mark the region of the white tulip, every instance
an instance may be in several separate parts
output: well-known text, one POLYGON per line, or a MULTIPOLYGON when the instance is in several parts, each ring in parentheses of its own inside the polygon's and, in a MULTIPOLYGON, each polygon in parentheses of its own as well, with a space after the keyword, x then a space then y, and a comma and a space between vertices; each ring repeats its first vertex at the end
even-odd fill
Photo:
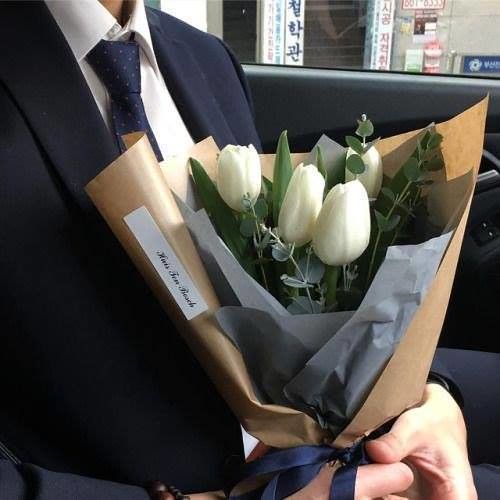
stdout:
POLYGON ((301 246, 308 242, 312 239, 313 232, 317 217, 322 205, 325 185, 325 179, 314 164, 307 165, 300 164, 295 169, 286 191, 279 215, 278 221, 279 235, 288 243, 293 243, 297 246, 301 246))
POLYGON ((220 153, 218 160, 217 177, 217 188, 219 193, 225 202, 233 209, 240 212, 244 210, 243 201, 244 197, 248 196, 254 203, 261 190, 261 166, 259 156, 253 145, 243 146, 227 145, 220 153))
MULTIPOLYGON (((362 183, 366 190, 370 199, 376 199, 382 186, 383 176, 383 167, 381 155, 376 148, 372 146, 362 155, 362 159, 365 165, 365 171, 361 174, 357 175, 346 169, 346 182, 357 179, 362 183)), ((355 153, 352 148, 348 148, 346 157, 348 157, 355 153)))
POLYGON ((313 248, 317 256, 327 265, 338 266, 349 264, 358 258, 368 246, 370 238, 370 208, 367 193, 360 181, 355 180, 342 184, 338 184, 332 188, 326 197, 316 223, 313 238, 313 248))

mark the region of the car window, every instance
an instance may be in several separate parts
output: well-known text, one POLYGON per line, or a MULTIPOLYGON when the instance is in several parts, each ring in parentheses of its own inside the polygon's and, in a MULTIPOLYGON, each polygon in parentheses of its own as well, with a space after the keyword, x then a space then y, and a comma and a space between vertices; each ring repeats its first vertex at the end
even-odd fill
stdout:
POLYGON ((151 0, 150 3, 224 39, 242 62, 332 68, 341 68, 422 73, 437 73, 500 77, 500 0, 151 0))

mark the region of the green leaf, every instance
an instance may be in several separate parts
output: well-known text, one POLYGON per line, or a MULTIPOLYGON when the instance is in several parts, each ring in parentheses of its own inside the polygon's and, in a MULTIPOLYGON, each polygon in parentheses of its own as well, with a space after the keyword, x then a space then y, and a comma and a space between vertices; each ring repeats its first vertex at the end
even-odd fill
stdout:
POLYGON ((391 201, 394 202, 395 200, 395 195, 391 189, 387 187, 382 187, 380 191, 381 193, 391 201))
POLYGON ((264 176, 262 176, 262 193, 267 200, 270 194, 272 194, 272 186, 273 188, 272 182, 264 176))
POLYGON ((278 143, 275 160, 273 176, 273 220, 277 222, 282 203, 289 183, 292 176, 293 171, 289 146, 287 138, 287 131, 283 131, 280 136, 278 143))
POLYGON ((268 206, 266 200, 263 198, 258 198, 254 206, 254 209, 256 214, 259 219, 264 219, 267 217, 268 213, 268 206))
POLYGON ((384 233, 392 231, 395 229, 401 220, 400 215, 396 214, 392 215, 390 219, 388 219, 382 214, 376 210, 374 212, 378 227, 381 233, 384 233))
MULTIPOLYGON (((319 283, 323 277, 325 272, 325 266, 322 261, 317 258, 313 253, 309 257, 307 256, 302 257, 299 261, 298 264, 300 271, 308 283, 315 284, 319 283)), ((298 271, 296 273, 296 277, 301 278, 301 277, 298 271)))
POLYGON ((421 172, 420 172, 418 160, 411 156, 403 166, 403 170, 406 177, 409 181, 413 182, 417 181, 420 177, 421 172))
POLYGON ((308 283, 318 284, 324 276, 325 270, 325 264, 314 255, 312 255, 310 259, 308 274, 306 276, 308 283))
POLYGON ((294 247, 290 246, 283 247, 280 243, 275 243, 277 244, 272 245, 272 256, 276 261, 280 262, 284 262, 288 260, 291 256, 293 252, 293 248, 294 247))
POLYGON ((346 164, 346 154, 338 157, 336 161, 329 165, 329 168, 326 189, 327 192, 333 187, 338 184, 345 182, 346 164))
POLYGON ((438 133, 433 133, 428 143, 428 149, 434 149, 440 146, 441 142, 442 144, 443 137, 442 135, 438 133))
POLYGON ((365 165, 361 157, 357 154, 351 154, 346 160, 346 168, 352 173, 356 175, 362 174, 365 170, 365 165))
POLYGON ((424 149, 424 151, 428 149, 429 140, 430 140, 432 134, 431 133, 429 130, 427 130, 422 137, 418 142, 418 144, 423 151, 424 149))
POLYGON ((350 148, 360 155, 364 154, 364 147, 360 140, 353 136, 346 136, 345 139, 346 142, 350 148))
POLYGON ((387 224, 387 220, 385 216, 383 214, 376 210, 374 210, 374 213, 376 220, 378 228, 381 232, 385 232, 385 228, 387 224))
POLYGON ((246 218, 241 221, 240 226, 240 233, 245 237, 252 237, 255 231, 255 221, 249 218, 246 218))
POLYGON ((358 120, 358 126, 355 132, 358 136, 365 138, 370 136, 373 135, 374 131, 374 127, 371 121, 367 119, 363 120, 358 120))
POLYGON ((437 156, 425 163, 425 169, 428 171, 437 171, 441 170, 444 166, 444 161, 442 157, 441 156, 437 156))
POLYGON ((246 196, 242 199, 241 204, 244 211, 249 211, 252 209, 253 201, 247 196, 246 196))
POLYGON ((318 169, 319 172, 321 173, 327 183, 327 172, 324 165, 324 161, 322 153, 321 148, 320 146, 317 146, 316 151, 316 165, 318 169))
POLYGON ((406 215, 411 215, 412 212, 410 208, 403 202, 400 202, 395 205, 404 212, 405 212, 406 215))
POLYGON ((423 179, 416 182, 417 187, 418 186, 421 187, 425 186, 429 186, 433 184, 434 182, 433 180, 429 179, 423 179))
POLYGON ((262 188, 261 190, 264 197, 268 205, 268 212, 272 211, 273 195, 273 187, 272 182, 268 179, 266 177, 262 176, 262 188))
MULTIPOLYGON (((269 244, 271 237, 271 235, 268 231, 263 237, 259 245, 258 246, 259 249, 264 250, 269 244)), ((273 260, 271 259, 265 259, 270 262, 273 260)))
POLYGON ((233 211, 226 204, 220 196, 213 182, 208 175, 200 162, 194 158, 190 158, 190 162, 193 178, 202 203, 222 238, 233 254, 242 265, 246 258, 246 241, 241 235, 238 221, 235 217, 233 211))
POLYGON ((391 216, 391 217, 387 222, 387 224, 384 232, 388 232, 392 231, 397 227, 401 220, 401 219, 400 215, 396 214, 395 214, 391 216))
POLYGON ((298 278, 286 275, 282 275, 281 278, 282 282, 287 286, 294 288, 302 289, 303 288, 310 288, 312 285, 298 278))

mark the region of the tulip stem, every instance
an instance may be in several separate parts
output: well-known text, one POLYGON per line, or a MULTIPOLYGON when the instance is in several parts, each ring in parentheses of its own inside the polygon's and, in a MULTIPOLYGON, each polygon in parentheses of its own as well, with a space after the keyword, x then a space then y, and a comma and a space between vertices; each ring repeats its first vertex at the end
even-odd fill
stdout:
MULTIPOLYGON (((311 311, 312 314, 314 311, 313 303, 309 288, 309 285, 307 281, 298 264, 292 254, 291 256, 290 254, 290 260, 295 268, 299 276, 302 280, 307 286, 305 288, 310 305, 311 311)), ((307 267, 309 263, 309 259, 307 265, 307 267)), ((310 255, 309 253, 308 258, 308 260, 310 255)))
MULTIPOLYGON (((366 284, 366 289, 369 286, 372 276, 376 256, 380 242, 382 234, 380 227, 377 227, 377 235, 375 241, 374 247, 372 253, 368 270, 366 284)), ((406 197, 408 190, 412 184, 410 180, 402 191, 395 199, 385 219, 389 220, 398 204, 406 197)))
POLYGON ((380 244, 381 232, 379 227, 377 230, 377 234, 373 250, 371 257, 367 275, 366 286, 367 289, 368 287, 370 282, 376 255, 378 248, 379 242, 380 244))
POLYGON ((337 292, 339 273, 339 266, 327 266, 325 274, 325 282, 327 286, 326 294, 325 299, 325 304, 328 309, 335 304, 337 300, 337 292))
POLYGON ((269 288, 265 271, 264 266, 262 262, 263 257, 262 238, 257 216, 255 210, 253 203, 251 209, 254 217, 255 229, 254 236, 256 237, 257 241, 256 249, 259 260, 259 265, 261 272, 262 276, 263 284, 266 290, 269 291, 269 288))

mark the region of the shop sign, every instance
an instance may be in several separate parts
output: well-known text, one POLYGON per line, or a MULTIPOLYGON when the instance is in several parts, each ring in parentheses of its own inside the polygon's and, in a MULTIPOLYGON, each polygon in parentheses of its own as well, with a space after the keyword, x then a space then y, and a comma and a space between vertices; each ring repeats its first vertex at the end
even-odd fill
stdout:
POLYGON ((424 43, 432 40, 437 37, 437 21, 438 17, 436 12, 431 10, 432 11, 415 11, 413 38, 413 43, 424 43))
POLYGON ((285 42, 285 64, 290 65, 303 65, 304 47, 304 31, 305 9, 305 0, 287 0, 286 13, 285 42))
POLYGON ((274 64, 303 65, 304 57, 304 38, 305 0, 263 0, 260 4, 261 11, 260 50, 260 58, 262 63, 274 64))
POLYGON ((423 67, 424 53, 423 49, 407 49, 405 55, 405 62, 404 71, 415 73, 420 73, 423 71, 423 67))
POLYGON ((383 70, 390 70, 391 56, 393 37, 395 6, 395 0, 376 0, 374 4, 374 14, 372 34, 370 65, 370 69, 383 70))
POLYGON ((285 25, 284 20, 285 4, 285 0, 264 0, 261 5, 261 14, 262 18, 261 27, 261 62, 269 64, 284 64, 284 31, 285 25))
POLYGON ((463 62, 462 72, 470 74, 477 74, 500 73, 500 55, 465 55, 462 60, 463 62))
POLYGON ((425 9, 429 10, 432 9, 437 10, 441 10, 445 8, 445 0, 402 0, 402 10, 420 10, 425 9))

